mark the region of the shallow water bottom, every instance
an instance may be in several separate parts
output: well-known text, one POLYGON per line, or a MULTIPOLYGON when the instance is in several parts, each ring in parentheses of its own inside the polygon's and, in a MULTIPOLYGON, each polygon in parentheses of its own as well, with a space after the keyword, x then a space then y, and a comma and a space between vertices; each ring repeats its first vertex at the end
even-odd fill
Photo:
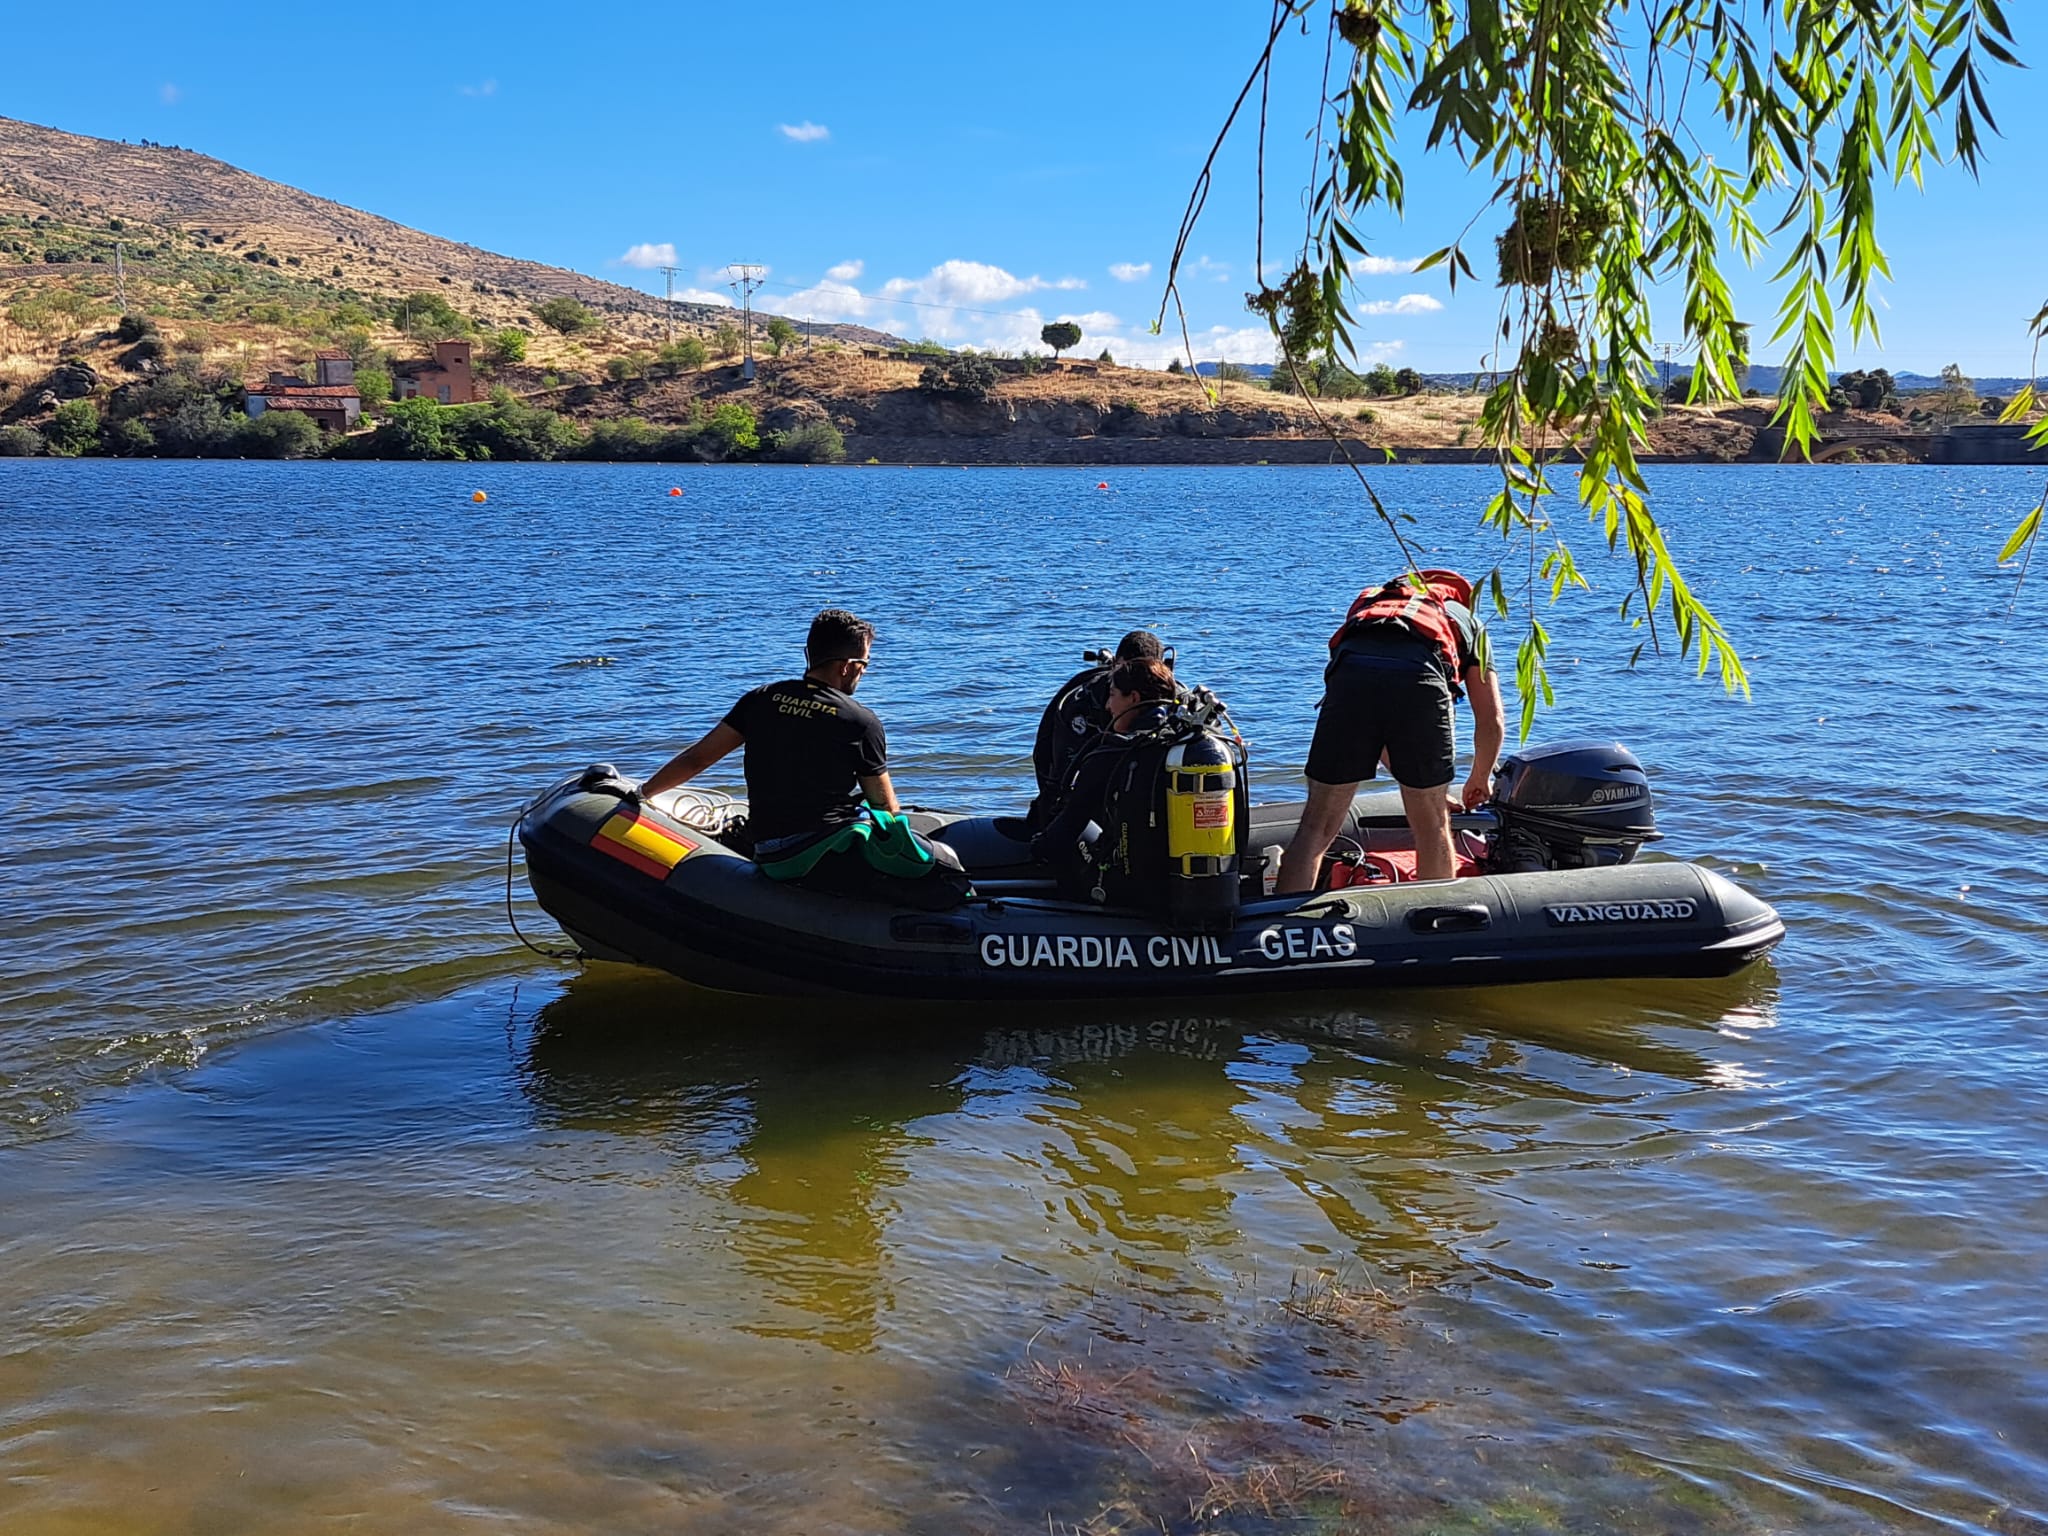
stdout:
POLYGON ((0 1377, 0 1520, 7 1532, 968 1531, 1932 1529, 1957 1515, 2025 1521, 1975 1425, 2042 1423, 1990 1360, 1893 1358, 1889 1398, 1847 1399, 1863 1316, 1826 1272, 1828 1199, 1740 1155, 1768 1109, 1726 1087, 1717 1058, 1769 1028, 1769 973, 1661 992, 1418 994, 1357 1012, 1239 1017, 1113 1012, 1064 1024, 721 999, 640 973, 598 966, 577 979, 482 985, 439 1002, 271 1037, 74 1116, 63 1135, 10 1151, 0 1261, 8 1278, 0 1377), (1706 1184, 1721 1215, 1807 1221, 1818 1268, 1805 1282, 1684 1229, 1706 1184))

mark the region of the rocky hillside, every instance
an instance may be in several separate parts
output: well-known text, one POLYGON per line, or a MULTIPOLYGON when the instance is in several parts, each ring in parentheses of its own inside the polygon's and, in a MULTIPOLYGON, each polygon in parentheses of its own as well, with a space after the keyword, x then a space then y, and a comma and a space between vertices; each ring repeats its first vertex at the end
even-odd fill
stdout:
MULTIPOLYGON (((744 403, 767 430, 784 431, 827 420, 844 435, 848 458, 889 463, 1166 464, 1327 463, 1340 458, 1331 429, 1363 464, 1379 463, 1387 451, 1405 460, 1466 461, 1477 459, 1479 396, 1432 393, 1372 402, 1310 402, 1251 383, 1212 381, 1080 360, 1035 368, 1015 360, 992 360, 997 378, 984 396, 927 387, 921 363, 824 346, 763 363, 755 385, 743 385, 730 367, 534 391, 526 397, 589 424, 632 417, 658 424, 688 421, 725 399, 744 403)), ((1751 401, 1741 406, 1673 408, 1654 426, 1653 455, 1713 462, 1747 457, 1770 411, 1751 401)))
MULTIPOLYGON (((174 309, 213 294, 212 311, 231 312, 253 283, 270 304, 324 296, 330 301, 396 298, 417 291, 442 292, 460 311, 489 326, 532 325, 531 308, 551 298, 574 297, 631 337, 660 335, 664 301, 631 288, 431 235, 257 176, 188 149, 100 140, 0 117, 0 286, 14 296, 31 287, 72 277, 109 290, 116 242, 124 247, 129 288, 174 309)), ((676 317, 707 332, 730 316, 718 307, 677 304, 676 317)), ((862 326, 818 326, 815 333, 849 341, 894 341, 862 326)))

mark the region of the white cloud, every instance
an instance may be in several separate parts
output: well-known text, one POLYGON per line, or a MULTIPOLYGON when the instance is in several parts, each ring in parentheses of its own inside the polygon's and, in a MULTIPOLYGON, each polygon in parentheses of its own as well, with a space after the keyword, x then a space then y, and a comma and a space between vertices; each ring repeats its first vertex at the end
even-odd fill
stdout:
POLYGON ((496 79, 486 79, 479 84, 473 85, 465 84, 458 87, 459 93, 469 97, 489 97, 495 95, 498 89, 496 79))
POLYGON ((1384 315, 1393 314, 1408 315, 1441 311, 1445 305, 1429 294, 1414 293, 1404 295, 1393 301, 1374 301, 1354 306, 1354 313, 1364 315, 1384 315))
MULTIPOLYGON (((1196 362, 1223 360, 1244 363, 1271 362, 1274 358, 1274 343, 1270 330, 1263 326, 1235 327, 1220 325, 1189 332, 1196 362)), ((1098 351, 1106 345, 1121 365, 1163 369, 1173 358, 1186 361, 1187 349, 1177 332, 1156 335, 1141 333, 1126 337, 1109 335, 1084 337, 1083 347, 1098 351)))
POLYGON ((1110 275, 1122 282, 1133 282, 1147 277, 1153 268, 1150 262, 1139 263, 1121 262, 1111 265, 1108 269, 1110 275))
POLYGON ((1404 274, 1414 271, 1419 264, 1419 259, 1364 256, 1351 259, 1350 268, 1354 275, 1381 275, 1404 274))
POLYGON ((664 242, 660 243, 642 243, 631 246, 616 262, 620 265, 645 270, 650 270, 676 265, 676 252, 673 243, 664 242))
POLYGON ((182 92, 178 86, 167 81, 160 87, 159 96, 162 103, 168 106, 175 106, 182 100, 182 92))
POLYGON ((1020 277, 993 265, 956 259, 941 263, 920 279, 892 278, 883 284, 878 295, 888 299, 901 299, 949 307, 976 307, 1007 302, 1034 292, 1050 289, 1067 290, 1085 288, 1084 281, 1070 277, 1051 281, 1036 276, 1020 277))
POLYGON ((715 291, 695 288, 687 288, 674 291, 675 300, 698 304, 722 307, 731 307, 731 299, 726 295, 715 291))
POLYGON ((836 264, 827 270, 826 277, 830 281, 840 283, 851 283, 860 277, 864 270, 864 261, 855 259, 836 264))
POLYGON ((828 139, 830 135, 830 128, 807 121, 797 124, 777 124, 778 130, 786 138, 798 143, 812 143, 828 139))
POLYGON ((831 268, 825 280, 785 298, 776 297, 772 307, 777 311, 799 319, 825 321, 847 321, 864 320, 872 313, 875 301, 844 280, 832 276, 850 266, 857 276, 861 263, 853 262, 831 268))

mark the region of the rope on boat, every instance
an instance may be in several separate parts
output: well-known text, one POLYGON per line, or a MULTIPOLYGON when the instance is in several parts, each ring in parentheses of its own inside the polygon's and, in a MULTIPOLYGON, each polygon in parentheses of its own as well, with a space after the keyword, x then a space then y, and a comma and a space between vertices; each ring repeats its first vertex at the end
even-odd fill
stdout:
POLYGON ((556 949, 546 948, 533 942, 519 929, 513 903, 513 874, 514 844, 518 826, 531 808, 561 786, 555 786, 522 806, 508 827, 505 884, 505 910, 512 932, 523 945, 537 954, 553 960, 581 961, 587 957, 578 949, 556 949))

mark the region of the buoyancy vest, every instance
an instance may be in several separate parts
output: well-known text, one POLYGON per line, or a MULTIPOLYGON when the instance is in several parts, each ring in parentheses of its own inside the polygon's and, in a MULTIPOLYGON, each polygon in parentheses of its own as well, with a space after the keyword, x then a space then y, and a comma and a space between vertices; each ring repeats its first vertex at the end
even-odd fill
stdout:
POLYGON ((1345 641, 1376 625, 1390 625, 1432 642, 1443 657, 1454 693, 1461 692, 1464 668, 1461 635, 1445 604, 1461 601, 1464 595, 1447 582, 1430 581, 1419 586, 1414 577, 1404 575, 1376 588, 1364 590, 1354 602, 1343 625, 1330 637, 1329 646, 1333 656, 1345 641))
POLYGON ((1244 753, 1239 743, 1214 731, 1170 726, 1095 749, 1122 751, 1104 789, 1100 835, 1091 852, 1096 888, 1108 903, 1151 911, 1177 931, 1227 931, 1236 915, 1242 843, 1250 815, 1244 753))
POLYGON ((1057 690, 1043 712, 1034 742, 1033 759, 1039 795, 1047 803, 1045 814, 1048 820, 1056 800, 1062 796, 1078 757, 1102 727, 1110 668, 1096 665, 1075 674, 1057 690))

